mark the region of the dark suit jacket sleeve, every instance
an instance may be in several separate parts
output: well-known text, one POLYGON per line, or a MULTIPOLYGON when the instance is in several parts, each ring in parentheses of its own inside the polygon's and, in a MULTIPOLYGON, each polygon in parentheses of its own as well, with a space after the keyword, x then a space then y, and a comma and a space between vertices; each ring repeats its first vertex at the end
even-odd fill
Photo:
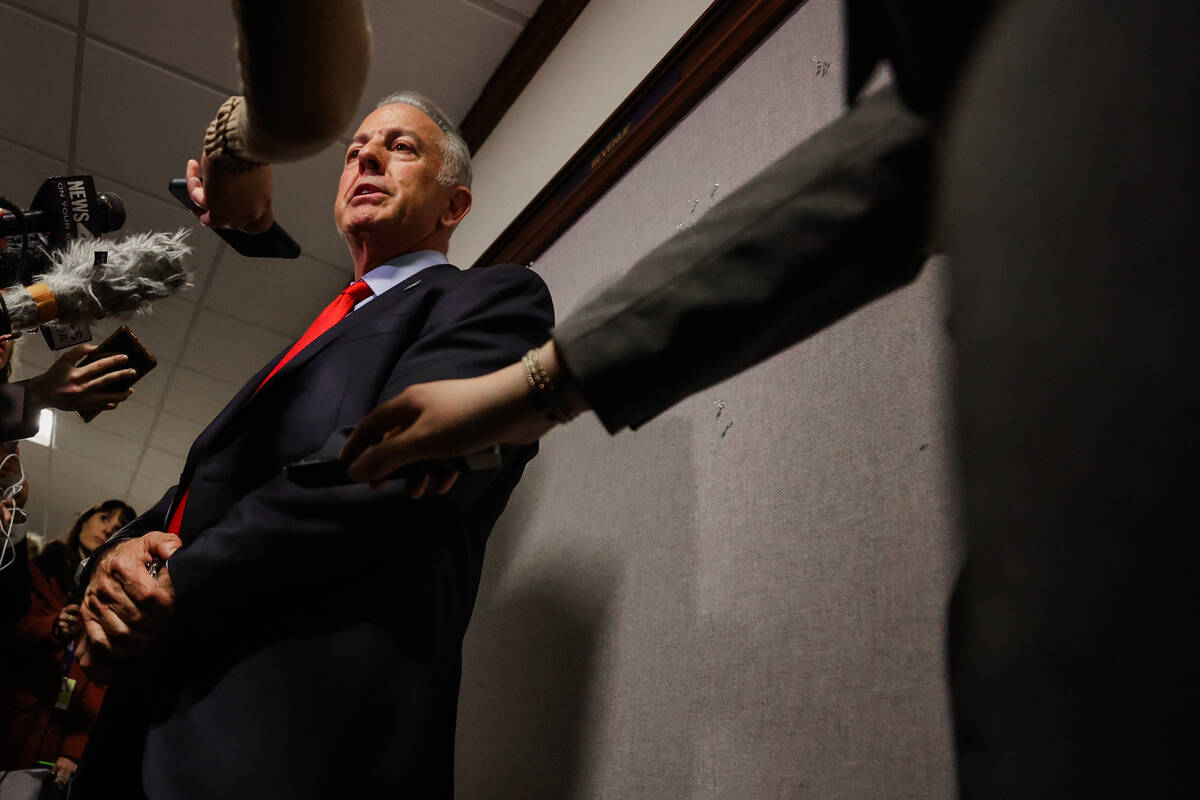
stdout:
MULTIPOLYGON (((422 623, 432 635, 459 629, 438 624, 449 614, 460 614, 474 594, 450 591, 458 573, 454 548, 473 548, 475 530, 487 531, 502 507, 481 509, 477 501, 495 483, 515 484, 524 463, 513 463, 510 468, 464 476, 447 496, 408 500, 399 481, 377 492, 364 485, 316 489, 301 488, 279 475, 249 493, 171 559, 169 569, 177 593, 176 610, 181 635, 223 635, 232 626, 245 623, 261 626, 317 624, 319 617, 343 621, 347 608, 358 618, 374 615, 380 624, 393 625, 397 608, 423 607, 422 623), (374 608, 363 602, 364 591, 383 591, 386 586, 388 604, 374 608)), ((516 361, 524 351, 544 341, 554 320, 549 294, 539 276, 523 267, 508 265, 478 270, 483 274, 458 282, 428 315, 420 335, 397 362, 383 392, 373 402, 387 400, 415 382, 482 375, 516 361)), ((319 455, 337 455, 356 419, 349 419, 328 438, 319 455)))
POLYGON ((31 583, 27 539, 23 537, 13 548, 12 562, 0 572, 0 641, 7 637, 11 627, 27 613, 29 608, 31 583))
POLYGON ((593 408, 610 432, 635 427, 689 395, 765 359, 911 279, 925 260, 931 164, 930 132, 926 123, 904 107, 895 91, 888 88, 860 102, 851 111, 804 142, 713 208, 700 222, 654 250, 611 287, 571 314, 552 333, 556 346, 593 408))
POLYGON ((39 426, 38 414, 40 410, 32 407, 26 403, 26 390, 22 381, 17 383, 0 384, 0 441, 7 441, 32 437, 38 432, 39 426))

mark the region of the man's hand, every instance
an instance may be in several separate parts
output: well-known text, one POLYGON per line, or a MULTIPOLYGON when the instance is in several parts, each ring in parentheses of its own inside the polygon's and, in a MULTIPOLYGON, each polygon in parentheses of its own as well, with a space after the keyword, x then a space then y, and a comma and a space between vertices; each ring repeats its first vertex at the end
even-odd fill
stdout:
POLYGON ((96 411, 113 409, 132 394, 132 388, 120 392, 106 391, 106 387, 115 381, 136 377, 136 370, 121 368, 130 360, 123 354, 108 356, 81 367, 76 365, 82 358, 98 349, 98 345, 88 343, 74 348, 61 357, 44 373, 25 381, 27 402, 39 408, 50 407, 68 411, 96 411))
POLYGON ((103 680, 122 664, 159 646, 166 641, 174 611, 175 593, 168 569, 165 565, 155 577, 146 565, 157 560, 165 562, 181 545, 179 537, 170 533, 154 531, 141 537, 123 542, 104 554, 90 581, 82 603, 84 638, 77 652, 80 664, 94 677, 103 680))
MULTIPOLYGON (((535 408, 522 364, 517 363, 484 376, 414 385, 369 413, 355 428, 341 452, 341 458, 353 460, 348 472, 356 481, 369 481, 378 488, 388 475, 403 465, 432 458, 444 458, 475 453, 497 444, 523 444, 535 441, 551 429, 554 424, 535 408)), ((556 378, 559 374, 553 343, 549 342, 539 350, 542 365, 556 378)), ((408 488, 410 496, 419 497, 428 489, 443 494, 453 482, 440 481, 432 486, 428 479, 408 488)), ((578 410, 587 406, 577 393, 571 397, 572 406, 578 410)))
POLYGON ((209 227, 238 229, 251 234, 264 233, 274 222, 272 205, 273 195, 273 183, 271 166, 265 164, 243 172, 237 172, 224 168, 219 160, 212 162, 202 155, 200 161, 189 159, 186 170, 187 187, 190 197, 200 210, 194 212, 201 223, 209 227))
POLYGON ((54 638, 64 643, 76 638, 83 630, 82 625, 81 608, 79 604, 68 604, 61 609, 53 627, 52 633, 54 638))
POLYGON ((72 758, 65 756, 60 756, 56 761, 54 766, 51 771, 54 782, 60 785, 65 785, 70 781, 77 768, 77 764, 72 758))

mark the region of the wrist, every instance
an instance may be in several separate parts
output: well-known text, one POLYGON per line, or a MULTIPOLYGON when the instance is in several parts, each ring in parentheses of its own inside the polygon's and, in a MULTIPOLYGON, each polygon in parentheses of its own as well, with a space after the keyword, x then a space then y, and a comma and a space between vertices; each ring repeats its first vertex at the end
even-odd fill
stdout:
POLYGON ((217 114, 206 130, 203 152, 208 167, 236 174, 251 171, 265 164, 249 158, 243 139, 243 133, 247 126, 246 109, 244 98, 240 96, 234 96, 227 99, 219 109, 217 114))
POLYGON ((40 410, 49 406, 49 393, 45 381, 45 374, 18 382, 25 388, 25 408, 40 410))
POLYGON ((527 352, 520 363, 526 383, 529 397, 538 413, 554 424, 562 424, 570 421, 588 406, 558 356, 552 339, 541 347, 527 352))
POLYGON ((112 555, 119 545, 129 539, 115 540, 111 538, 102 544, 82 561, 77 573, 78 580, 81 587, 86 587, 92 578, 100 568, 112 555))
POLYGON ((543 368, 556 385, 567 407, 573 416, 591 409, 590 405, 584 396, 577 382, 557 349, 555 342, 551 339, 537 349, 539 360, 543 368))

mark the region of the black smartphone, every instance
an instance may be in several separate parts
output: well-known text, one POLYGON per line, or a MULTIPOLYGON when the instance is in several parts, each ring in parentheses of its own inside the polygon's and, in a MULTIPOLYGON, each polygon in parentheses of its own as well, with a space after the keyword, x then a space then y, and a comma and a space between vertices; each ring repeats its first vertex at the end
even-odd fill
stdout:
MULTIPOLYGON (((129 388, 157 365, 156 359, 140 341, 128 326, 122 325, 100 344, 98 349, 81 360, 79 366, 85 365, 111 355, 124 354, 129 357, 128 363, 118 369, 134 369, 137 374, 131 378, 114 381, 104 387, 106 392, 121 392, 129 388)), ((101 411, 77 412, 84 422, 89 422, 101 411)))
MULTIPOLYGON (((248 257, 295 259, 301 254, 300 245, 276 222, 263 234, 249 234, 243 231, 229 229, 213 228, 214 232, 222 238, 241 255, 248 257)), ((178 178, 170 180, 169 191, 187 209, 194 212, 199 209, 188 194, 186 178, 178 178)))
MULTIPOLYGON (((387 476, 387 480, 406 479, 418 479, 428 476, 442 476, 456 473, 466 473, 498 468, 505 462, 505 454, 498 446, 488 450, 467 456, 423 461, 404 466, 387 476)), ((288 479, 304 488, 322 488, 346 485, 353 483, 347 472, 350 462, 338 458, 302 460, 285 466, 285 474, 288 479)))

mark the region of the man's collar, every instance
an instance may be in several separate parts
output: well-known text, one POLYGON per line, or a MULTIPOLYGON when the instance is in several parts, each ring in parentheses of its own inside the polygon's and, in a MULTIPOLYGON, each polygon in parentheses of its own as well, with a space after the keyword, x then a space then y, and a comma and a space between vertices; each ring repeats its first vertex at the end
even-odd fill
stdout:
POLYGON ((429 267, 448 263, 446 254, 431 250, 424 250, 399 255, 369 271, 363 278, 372 291, 374 296, 379 296, 421 271, 429 267))

